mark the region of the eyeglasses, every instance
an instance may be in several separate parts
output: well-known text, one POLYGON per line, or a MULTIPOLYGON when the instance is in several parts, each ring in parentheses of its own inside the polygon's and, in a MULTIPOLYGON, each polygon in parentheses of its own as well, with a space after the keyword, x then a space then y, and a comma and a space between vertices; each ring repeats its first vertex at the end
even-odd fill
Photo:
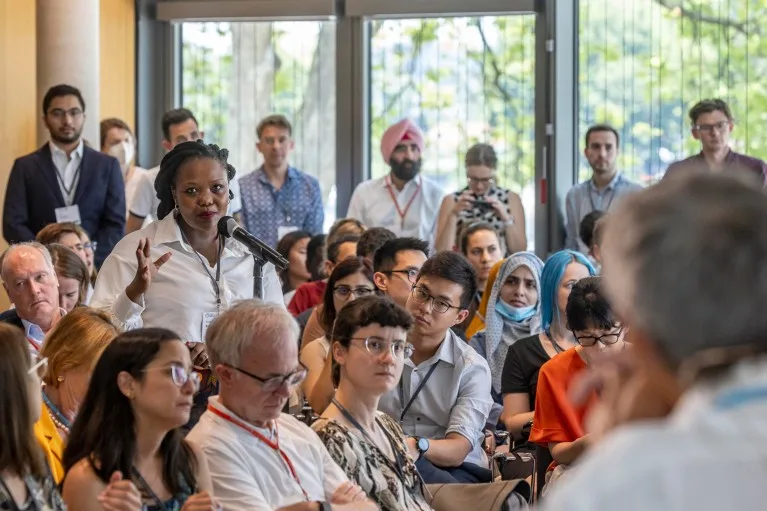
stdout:
POLYGON ((47 369, 48 363, 48 357, 41 358, 36 352, 32 357, 32 366, 28 370, 28 375, 35 375, 39 377, 42 377, 47 369))
POLYGON ((287 375, 274 377, 265 379, 235 366, 228 366, 233 369, 260 382, 264 392, 273 392, 279 389, 286 383, 289 389, 301 383, 305 378, 307 374, 307 369, 302 363, 300 368, 293 372, 287 375))
POLYGON ((76 119, 83 115, 83 111, 78 108, 73 108, 68 110, 58 109, 54 109, 49 112, 49 116, 50 115, 58 120, 63 120, 67 116, 71 117, 74 119, 76 119))
POLYGON ((83 248, 87 250, 89 249, 95 252, 97 248, 99 242, 93 241, 90 242, 86 242, 82 244, 83 248))
POLYGON ((367 287, 362 287, 352 288, 348 286, 341 285, 334 288, 333 292, 336 297, 343 299, 347 299, 353 294, 357 298, 367 296, 374 292, 374 289, 367 287))
POLYGON ((469 176, 467 176, 469 183, 481 185, 489 185, 494 183, 495 182, 495 178, 494 177, 484 178, 480 178, 469 176))
POLYGON ((202 379, 202 375, 198 372, 192 369, 188 369, 178 364, 171 364, 173 365, 162 367, 153 367, 145 368, 142 372, 146 372, 154 370, 161 370, 170 375, 173 382, 177 387, 182 387, 189 381, 191 381, 194 388, 195 392, 199 389, 202 379))
POLYGON ((618 331, 614 333, 609 333, 598 337, 590 336, 577 337, 573 331, 573 334, 576 340, 581 346, 588 347, 594 346, 598 342, 605 346, 613 345, 619 340, 624 328, 620 327, 618 331))
POLYGON ((420 304, 424 304, 431 300, 432 302, 432 309, 436 312, 441 313, 445 313, 450 309, 461 309, 461 307, 457 307, 452 305, 444 299, 432 296, 424 287, 414 285, 411 293, 414 299, 420 304))
POLYGON ((388 341, 379 337, 373 336, 365 338, 349 338, 353 341, 362 341, 367 352, 376 357, 379 357, 390 351, 395 358, 408 358, 413 354, 414 346, 402 340, 388 341))
POLYGON ((415 283, 420 269, 410 268, 411 269, 396 270, 392 270, 383 272, 381 273, 388 274, 393 274, 397 273, 405 275, 407 279, 411 284, 415 283))
POLYGON ((725 131, 725 130, 729 125, 731 121, 721 121, 714 124, 704 124, 694 125, 693 128, 698 131, 705 132, 709 133, 714 131, 715 129, 719 132, 725 131))

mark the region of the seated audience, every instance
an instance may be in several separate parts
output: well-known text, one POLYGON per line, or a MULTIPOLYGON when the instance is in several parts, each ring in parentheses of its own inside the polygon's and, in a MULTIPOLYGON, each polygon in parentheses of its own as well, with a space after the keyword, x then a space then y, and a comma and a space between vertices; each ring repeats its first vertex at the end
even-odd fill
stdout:
POLYGON ((330 228, 327 235, 331 242, 336 238, 345 235, 355 234, 359 236, 368 228, 359 220, 353 217, 344 217, 336 220, 330 228))
POLYGON ((472 322, 482 300, 482 296, 488 281, 490 271, 495 264, 504 258, 497 233, 490 224, 483 222, 476 222, 466 226, 460 236, 460 251, 469 261, 475 269, 477 276, 477 285, 478 291, 473 300, 466 320, 454 330, 465 339, 466 330, 472 322))
POLYGON ((405 358, 410 356, 413 347, 407 343, 407 332, 412 326, 412 318, 408 312, 391 301, 381 297, 366 297, 346 306, 338 313, 333 332, 333 382, 338 388, 331 403, 313 427, 323 441, 331 456, 353 481, 384 511, 430 510, 424 491, 424 486, 413 461, 418 452, 409 452, 402 429, 396 421, 377 409, 379 398, 395 388, 401 376, 405 358))
POLYGON ((731 168, 720 173, 684 172, 622 202, 608 220, 603 247, 605 289, 619 319, 630 326, 631 349, 590 373, 581 384, 581 394, 589 396, 595 386, 601 395, 589 420, 589 434, 601 438, 544 500, 545 510, 592 511, 684 511, 760 510, 767 499, 767 431, 767 403, 764 390, 767 386, 767 317, 762 313, 767 296, 767 197, 758 182, 731 168))
POLYGON ((350 483, 343 471, 333 460, 319 438, 304 424, 293 417, 281 412, 293 388, 303 380, 307 371, 298 363, 298 327, 290 314, 280 307, 251 300, 238 303, 215 320, 208 331, 206 340, 213 368, 219 379, 220 394, 210 399, 208 409, 187 438, 207 455, 216 497, 226 511, 314 511, 330 509, 334 511, 356 510, 363 511, 377 509, 360 488, 350 483))
POLYGON ((307 246, 310 239, 310 234, 305 231, 292 231, 284 236, 277 244, 276 249, 290 264, 285 270, 280 271, 279 275, 282 285, 282 289, 285 305, 288 305, 297 287, 309 281, 311 276, 308 271, 306 262, 307 258, 307 246))
POLYGON ((88 390, 71 430, 64 454, 65 477, 61 493, 69 509, 88 510, 119 510, 215 509, 218 504, 211 495, 211 483, 205 456, 184 439, 180 429, 189 419, 193 396, 200 383, 200 375, 194 371, 188 349, 175 333, 161 328, 146 328, 123 333, 108 345, 95 366, 88 390))
POLYGON ((50 253, 46 247, 36 242, 25 242, 9 246, 3 255, 0 270, 4 288, 14 308, 0 314, 0 322, 10 323, 24 330, 30 349, 39 351, 47 333, 53 329, 66 312, 59 306, 58 282, 50 253))
POLYGON ((500 260, 493 265, 488 274, 488 278, 482 293, 482 298, 473 319, 466 330, 465 335, 467 339, 471 339, 477 333, 485 328, 485 320, 489 298, 491 294, 492 287, 494 284, 501 266, 505 260, 500 260))
POLYGON ((554 460, 549 469, 553 474, 547 475, 546 492, 563 473, 587 451, 591 440, 584 430, 584 416, 596 396, 596 391, 582 405, 573 406, 569 393, 576 378, 588 367, 599 363, 602 352, 618 352, 626 347, 624 339, 627 329, 616 317, 602 290, 601 277, 588 277, 579 281, 574 285, 567 301, 566 314, 567 325, 578 345, 544 363, 539 372, 533 421, 529 440, 548 448, 554 460))
POLYGON ((148 171, 135 165, 136 142, 130 127, 123 120, 116 118, 109 118, 101 121, 100 126, 100 142, 101 152, 110 155, 118 160, 125 184, 126 218, 129 213, 129 207, 136 192, 138 184, 142 176, 148 171))
POLYGON ((376 251, 373 258, 374 280, 376 286, 379 291, 390 298, 400 306, 405 307, 417 278, 418 273, 428 257, 429 249, 426 242, 416 238, 396 238, 385 243, 376 251))
POLYGON ((317 413, 322 413, 332 398, 334 387, 331 377, 330 341, 336 316, 345 305, 359 298, 375 293, 372 269, 367 261, 359 257, 350 257, 337 265, 329 278, 323 301, 323 306, 319 319, 324 331, 324 335, 307 344, 300 352, 300 361, 307 369, 307 375, 302 385, 302 389, 310 404, 317 413))
POLYGON ((566 326, 565 315, 568 297, 573 286, 581 279, 595 274, 594 269, 583 255, 577 252, 566 250, 550 255, 541 272, 541 285, 539 295, 541 322, 540 333, 520 339, 509 347, 503 367, 501 379, 501 394, 503 401, 503 410, 501 420, 507 429, 515 438, 524 440, 523 429, 527 431, 533 418, 533 414, 540 368, 545 362, 577 344, 566 326))
MULTIPOLYGON (((312 237, 307 246, 307 258, 306 263, 307 269, 311 276, 307 283, 312 282, 324 281, 328 275, 326 272, 326 255, 325 244, 327 236, 323 233, 312 237)), ((295 318, 301 327, 302 343, 303 346, 303 336, 305 329, 310 317, 314 312, 314 308, 309 308, 295 318)), ((323 334, 315 315, 313 323, 314 331, 315 335, 311 336, 308 342, 323 334)))
POLYGON ((580 239, 587 248, 587 257, 599 274, 599 266, 594 256, 595 248, 595 240, 594 233, 597 222, 605 216, 605 212, 597 210, 589 213, 582 219, 579 230, 580 239))
POLYGON ((112 320, 106 313, 85 307, 80 307, 65 316, 49 335, 42 347, 40 356, 48 359, 47 367, 42 378, 43 382, 42 395, 43 400, 42 413, 34 428, 36 436, 46 455, 48 465, 57 484, 64 478, 63 458, 64 446, 81 404, 86 394, 93 369, 103 351, 119 332, 112 320))
POLYGON ((598 273, 601 273, 602 260, 601 251, 601 247, 603 242, 605 227, 607 219, 606 217, 602 217, 595 223, 593 232, 592 247, 590 253, 590 257, 598 273))
POLYGON ((492 393, 494 404, 489 423, 495 425, 498 421, 502 408, 501 385, 504 365, 509 348, 520 339, 534 335, 541 331, 540 305, 539 293, 541 272, 544 263, 532 252, 520 252, 506 259, 501 266, 494 284, 491 289, 485 319, 485 330, 479 332, 471 339, 470 344, 477 352, 487 360, 492 378, 492 393))
POLYGON ((68 222, 49 224, 38 232, 35 241, 47 246, 56 243, 66 246, 75 252, 83 261, 86 265, 89 276, 89 285, 84 304, 88 304, 92 295, 95 284, 97 273, 94 262, 95 252, 97 244, 91 241, 87 232, 80 226, 76 224, 68 222))
POLYGON ((495 176, 497 171, 498 161, 494 148, 490 144, 479 143, 472 146, 467 152, 465 158, 466 175, 468 183, 463 189, 444 197, 441 204, 438 219, 435 247, 439 250, 454 250, 461 247, 461 233, 470 225, 477 222, 488 223, 499 239, 499 257, 503 258, 508 254, 526 250, 527 246, 525 214, 519 195, 507 189, 496 186, 495 176))
POLYGON ((357 246, 357 256, 365 258, 372 264, 375 253, 384 243, 397 238, 396 234, 388 229, 381 227, 374 227, 367 230, 361 234, 357 246))
POLYGON ((57 244, 52 244, 47 247, 50 253, 58 281, 59 306, 67 313, 77 306, 86 305, 87 297, 90 284, 90 278, 87 267, 74 251, 63 245, 57 244))
POLYGON ((3 425, 0 429, 0 509, 15 510, 40 510, 63 511, 67 509, 59 494, 57 487, 33 433, 34 423, 40 418, 41 402, 39 373, 45 369, 46 359, 39 359, 36 353, 30 353, 26 346, 23 332, 16 327, 0 323, 0 421, 3 425))
POLYGON ((445 251, 437 253, 423 264, 407 303, 407 310, 414 316, 414 326, 407 339, 414 347, 413 355, 405 361, 400 385, 383 396, 378 408, 400 423, 406 435, 409 449, 419 454, 416 466, 426 483, 490 482, 491 474, 483 447, 485 425, 492 405, 490 372, 486 361, 450 330, 465 319, 472 296, 476 293, 476 275, 470 263, 462 256, 454 252, 445 251))
MULTIPOLYGON (((297 316, 306 310, 314 307, 321 302, 327 283, 325 279, 318 281, 311 281, 301 285, 297 288, 295 293, 288 306, 288 311, 295 316, 297 316)), ((325 272, 328 276, 332 271, 336 264, 345 259, 356 255, 356 251, 359 235, 353 234, 341 235, 335 238, 327 236, 327 259, 325 262, 325 272)))

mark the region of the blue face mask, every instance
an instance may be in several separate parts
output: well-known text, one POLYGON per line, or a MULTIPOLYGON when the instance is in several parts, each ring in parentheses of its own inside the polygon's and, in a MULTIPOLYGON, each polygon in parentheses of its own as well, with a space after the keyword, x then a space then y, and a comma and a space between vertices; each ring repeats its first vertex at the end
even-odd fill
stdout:
POLYGON ((507 304, 499 299, 496 303, 495 307, 495 311, 499 314, 506 320, 512 322, 522 322, 532 317, 535 313, 535 305, 526 307, 514 307, 507 304))

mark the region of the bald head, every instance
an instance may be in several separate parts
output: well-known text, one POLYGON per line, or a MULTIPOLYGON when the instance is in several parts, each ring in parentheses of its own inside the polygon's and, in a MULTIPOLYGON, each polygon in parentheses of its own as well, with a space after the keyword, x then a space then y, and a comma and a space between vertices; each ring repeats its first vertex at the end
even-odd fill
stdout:
POLYGON ((2 258, 0 271, 2 275, 3 285, 11 301, 15 306, 19 317, 38 326, 46 333, 60 317, 59 309, 58 282, 49 251, 41 244, 34 242, 15 244, 8 248, 2 258))

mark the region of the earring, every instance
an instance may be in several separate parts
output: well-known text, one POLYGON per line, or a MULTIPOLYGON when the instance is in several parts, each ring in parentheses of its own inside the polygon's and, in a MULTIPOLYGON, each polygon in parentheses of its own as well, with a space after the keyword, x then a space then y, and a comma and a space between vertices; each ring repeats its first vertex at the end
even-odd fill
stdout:
POLYGON ((64 381, 64 377, 62 376, 58 376, 56 381, 60 383, 64 381))

